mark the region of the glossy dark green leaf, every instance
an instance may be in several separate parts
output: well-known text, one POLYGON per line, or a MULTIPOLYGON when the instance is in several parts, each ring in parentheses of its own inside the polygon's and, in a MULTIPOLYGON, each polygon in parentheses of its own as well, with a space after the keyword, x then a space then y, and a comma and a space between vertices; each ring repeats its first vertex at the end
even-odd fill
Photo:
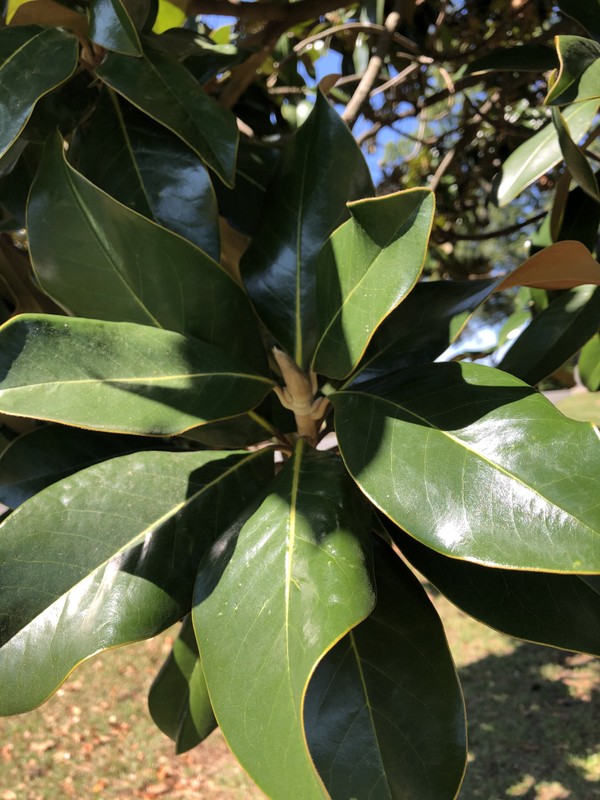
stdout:
POLYGON ((357 370, 351 379, 353 385, 379 376, 384 376, 409 366, 428 363, 434 360, 446 350, 452 338, 451 325, 456 316, 474 311, 494 290, 497 280, 475 280, 471 281, 432 281, 418 283, 401 305, 386 318, 375 333, 357 370))
POLYGON ((556 37, 555 41, 558 55, 560 60, 560 69, 548 93, 545 102, 552 105, 563 105, 596 97, 600 95, 600 73, 598 69, 600 63, 591 69, 600 58, 600 44, 590 39, 578 36, 565 35, 556 37))
POLYGON ((116 458, 80 472, 44 490, 11 514, 0 528, 0 714, 7 715, 23 712, 43 703, 79 662, 103 649, 154 636, 189 612, 197 564, 204 552, 245 507, 272 471, 272 454, 264 451, 251 454, 207 451, 186 453, 144 452, 116 458))
POLYGON ((600 333, 595 333, 593 337, 584 345, 581 351, 578 362, 578 369, 581 380, 589 391, 596 392, 600 390, 600 333))
POLYGON ((138 33, 125 5, 121 0, 93 0, 90 8, 89 29, 89 37, 92 41, 108 50, 131 56, 142 56, 142 47, 138 33))
MULTIPOLYGON (((500 206, 506 205, 550 169, 563 159, 556 129, 553 124, 549 123, 518 147, 503 164, 501 170, 501 178, 496 195, 500 206)), ((595 99, 579 103, 575 103, 564 109, 563 116, 572 138, 576 143, 589 130, 600 104, 600 100, 595 99)))
POLYGON ((149 710, 153 720, 160 730, 175 742, 177 754, 185 752, 198 744, 215 729, 217 725, 209 698, 192 623, 191 616, 187 616, 167 658, 150 688, 148 699, 149 710))
POLYGON ((436 800, 455 797, 462 780, 466 759, 465 709, 459 683, 440 619, 419 582, 387 544, 380 543, 376 550, 377 605, 371 615, 343 638, 319 663, 309 685, 306 702, 306 727, 308 744, 318 770, 333 800, 359 798, 436 800))
POLYGON ((556 241, 567 240, 576 240, 582 242, 591 252, 595 249, 600 223, 600 205, 577 186, 569 193, 556 241))
POLYGON ((571 17, 580 23, 592 34, 600 37, 600 0, 558 0, 558 8, 565 14, 571 17))
POLYGON ((6 152, 21 133, 39 99, 66 81, 75 71, 78 59, 78 42, 76 37, 59 28, 44 28, 36 26, 20 26, 0 29, 0 156, 6 152))
POLYGON ((580 573, 600 571, 600 506, 597 501, 600 478, 600 441, 591 426, 566 419, 547 399, 521 381, 501 371, 471 363, 438 363, 404 370, 389 379, 332 394, 338 443, 346 466, 365 494, 394 522, 423 543, 444 554, 491 566, 540 571, 580 573), (548 453, 560 453, 560 458, 549 457, 548 453))
POLYGON ((385 317, 404 300, 416 283, 423 268, 432 223, 435 201, 433 193, 424 189, 414 189, 382 197, 358 201, 349 205, 351 219, 338 228, 325 244, 316 261, 318 339, 311 369, 330 378, 343 378, 357 365, 375 331, 385 317))
POLYGON ((238 230, 245 235, 251 236, 256 233, 260 220, 266 190, 274 174, 280 159, 280 150, 269 144, 241 137, 236 166, 235 189, 230 189, 218 182, 215 187, 219 208, 223 216, 238 230))
POLYGON ((174 135, 129 104, 118 100, 113 92, 103 92, 95 112, 69 149, 69 159, 88 179, 119 201, 191 241, 215 260, 219 261, 220 251, 217 202, 211 180, 200 159, 174 135))
POLYGON ((233 185, 238 138, 238 132, 234 116, 210 98, 188 70, 174 58, 157 50, 147 49, 140 59, 110 52, 95 72, 104 82, 140 109, 173 132, 198 154, 209 168, 213 170, 226 185, 233 185))
POLYGON ((42 287, 72 314, 100 319, 135 322, 181 332, 222 347, 232 354, 259 366, 265 361, 253 311, 243 290, 221 266, 189 242, 125 207, 92 184, 65 161, 60 138, 56 137, 48 145, 31 192, 28 208, 28 228, 31 257, 42 287))
POLYGON ((575 288, 561 294, 540 314, 534 317, 529 325, 515 341, 498 365, 499 368, 514 375, 531 384, 538 383, 557 369, 581 348, 600 326, 600 287, 589 285, 575 288))
POLYGON ((488 625, 509 635, 554 647, 600 655, 600 595, 593 591, 581 576, 490 568, 441 555, 396 528, 393 534, 395 542, 409 560, 437 589, 462 610, 488 625))
POLYGON ((556 53, 546 45, 537 43, 531 43, 505 48, 495 48, 492 52, 470 62, 465 70, 465 74, 473 74, 490 71, 508 71, 512 72, 527 71, 541 72, 553 69, 558 66, 558 59, 556 53))
POLYGON ((328 797, 310 758, 303 729, 303 706, 307 683, 318 660, 338 639, 370 613, 374 604, 369 552, 370 513, 337 457, 312 450, 300 439, 294 454, 270 486, 268 493, 249 518, 232 527, 225 538, 218 541, 200 567, 194 597, 193 617, 208 688, 218 723, 235 755, 259 786, 272 798, 288 798, 291 786, 295 796, 307 800, 328 797))
POLYGON ((561 151, 567 167, 578 185, 593 199, 600 203, 600 194, 596 177, 589 162, 583 152, 571 137, 568 127, 561 113, 556 107, 552 109, 553 122, 557 130, 561 151))
POLYGON ((221 419, 248 411, 260 403, 272 386, 272 381, 250 373, 217 348, 175 333, 139 325, 45 315, 20 315, 0 328, 0 413, 48 420, 90 429, 149 435, 172 435, 204 423, 221 419))
POLYGON ((65 477, 106 459, 144 449, 158 449, 162 446, 160 440, 131 436, 123 436, 54 425, 47 425, 24 434, 13 440, 0 456, 0 502, 14 509, 41 490, 65 477))
POLYGON ((242 274, 247 288, 261 318, 271 332, 301 367, 308 365, 317 341, 317 282, 315 264, 319 252, 334 229, 348 217, 346 202, 372 194, 371 183, 363 156, 350 132, 326 99, 320 93, 313 111, 285 149, 280 166, 266 193, 260 228, 242 261, 242 274))

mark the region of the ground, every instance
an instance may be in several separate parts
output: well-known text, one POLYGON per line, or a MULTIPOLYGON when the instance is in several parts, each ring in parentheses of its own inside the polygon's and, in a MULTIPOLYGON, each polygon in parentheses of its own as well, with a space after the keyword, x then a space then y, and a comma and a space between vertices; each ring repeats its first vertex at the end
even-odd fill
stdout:
MULTIPOLYGON (((83 665, 43 708, 24 716, 0 721, 0 800, 52 800, 102 798, 125 800, 164 798, 168 800, 252 800, 265 797, 239 767, 218 731, 195 750, 176 758, 171 742, 150 724, 145 697, 153 677, 169 649, 174 630, 154 640, 104 654, 83 665)), ((432 591, 432 596, 445 624, 463 685, 470 725, 470 764, 459 800, 600 800, 600 746, 597 714, 593 719, 592 701, 600 686, 600 662, 589 657, 523 643, 503 636, 468 618, 432 591)))

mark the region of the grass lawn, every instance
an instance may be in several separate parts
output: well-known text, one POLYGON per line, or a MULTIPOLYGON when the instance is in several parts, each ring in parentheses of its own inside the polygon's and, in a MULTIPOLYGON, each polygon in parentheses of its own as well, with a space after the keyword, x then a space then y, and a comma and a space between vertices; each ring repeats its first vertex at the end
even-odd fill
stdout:
MULTIPOLYGON (((150 722, 146 708, 146 692, 171 643, 171 632, 152 641, 109 652, 83 665, 45 706, 25 716, 0 720, 0 800, 87 800, 94 797, 127 800, 142 798, 237 800, 264 797, 236 763, 218 731, 192 752, 176 757, 171 744, 150 722)), ((591 658, 518 642, 495 632, 466 617, 443 598, 433 597, 443 619, 463 684, 470 724, 470 764, 459 800, 567 800, 600 800, 600 718, 593 708, 593 695, 600 687, 600 662, 591 658)))

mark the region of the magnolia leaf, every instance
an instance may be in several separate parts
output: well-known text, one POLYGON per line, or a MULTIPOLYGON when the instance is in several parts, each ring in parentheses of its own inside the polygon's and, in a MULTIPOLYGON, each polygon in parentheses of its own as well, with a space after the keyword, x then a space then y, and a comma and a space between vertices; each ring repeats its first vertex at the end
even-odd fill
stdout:
POLYGON ((122 205, 83 177, 65 161, 61 138, 57 135, 47 146, 30 197, 28 207, 28 227, 31 258, 42 287, 72 314, 99 319, 134 322, 184 333, 224 348, 230 353, 260 367, 264 362, 264 354, 253 312, 243 290, 221 266, 189 242, 122 205))
POLYGON ((435 202, 433 193, 424 189, 414 189, 386 196, 354 202, 348 205, 352 217, 334 232, 321 251, 316 261, 318 340, 311 367, 315 371, 331 378, 343 378, 357 365, 375 331, 385 317, 399 305, 415 285, 422 270, 432 223, 435 202))
POLYGON ((73 165, 97 186, 125 205, 186 238, 215 260, 219 261, 220 251, 218 211, 215 193, 208 172, 197 155, 168 130, 134 108, 131 104, 120 101, 111 90, 103 92, 88 125, 79 130, 69 149, 69 159, 73 165))
POLYGON ((426 800, 455 797, 462 780, 466 759, 465 704, 440 619, 419 582, 388 545, 381 543, 374 551, 377 582, 377 604, 371 615, 345 636, 319 663, 308 687, 305 720, 308 744, 317 768, 333 800, 345 798, 416 798, 426 800))
POLYGON ((561 11, 574 19, 582 25, 593 35, 600 36, 600 0, 558 0, 558 6, 561 11))
POLYGON ((445 351, 454 337, 453 320, 460 315, 469 314, 485 301, 494 290, 496 280, 474 280, 470 281, 430 281, 418 283, 403 302, 385 319, 375 333, 358 368, 350 380, 352 385, 408 367, 433 361, 445 351))
POLYGON ((581 101, 600 96, 600 73, 598 69, 600 65, 600 44, 590 39, 578 36, 565 35, 554 37, 560 66, 558 74, 553 82, 545 100, 546 104, 557 105, 563 105, 576 101, 581 101))
POLYGON ((205 551, 244 508, 272 472, 272 454, 265 450, 251 454, 230 452, 143 452, 109 460, 80 472, 42 491, 17 509, 0 525, 0 670, 3 676, 0 691, 0 714, 8 715, 30 710, 46 700, 79 662, 102 650, 156 635, 189 612, 197 564, 205 551))
POLYGON ((142 47, 138 33, 125 4, 119 0, 93 0, 90 9, 89 38, 94 42, 108 50, 131 56, 142 56, 142 47))
POLYGON ((547 399, 521 381, 501 371, 473 363, 437 363, 404 370, 382 380, 339 391, 330 396, 334 406, 337 437, 346 466, 364 493, 394 522, 424 544, 441 553, 485 565, 538 571, 579 573, 600 572, 600 506, 597 502, 600 479, 600 443, 591 426, 565 418, 547 399), (560 452, 560 459, 547 457, 552 452, 560 452))
POLYGON ((0 502, 13 509, 49 485, 76 472, 109 458, 145 449, 161 449, 161 442, 153 438, 143 438, 139 436, 123 436, 56 425, 45 425, 13 439, 0 455, 0 502))
POLYGON ((167 658, 150 688, 148 699, 149 710, 153 720, 159 729, 175 742, 177 755, 193 748, 209 735, 217 726, 207 689, 192 623, 191 616, 187 616, 167 658))
POLYGON ((195 151, 209 168, 213 170, 226 185, 233 186, 238 139, 238 132, 234 116, 208 95, 182 63, 167 54, 154 49, 147 49, 141 58, 133 58, 117 53, 109 53, 95 72, 101 80, 144 112, 170 130, 195 151))
MULTIPOLYGON (((556 129, 553 124, 549 123, 518 147, 503 164, 501 171, 501 177, 496 194, 499 205, 504 206, 514 199, 526 188, 562 160, 562 154, 556 129)), ((563 117, 569 129, 572 139, 577 143, 589 129, 600 105, 600 98, 569 105, 563 112, 563 117)))
POLYGON ((321 249, 334 229, 349 216, 346 202, 374 193, 365 161, 351 133, 327 100, 319 93, 313 110, 308 118, 288 144, 283 154, 281 167, 266 191, 260 227, 241 263, 241 271, 248 291, 263 322, 299 366, 306 368, 315 349, 319 328, 317 312, 318 292, 315 262, 321 249))
POLYGON ((193 618, 203 667, 214 712, 229 745, 248 773, 271 798, 288 798, 291 785, 296 796, 308 800, 328 796, 310 758, 303 730, 303 706, 307 684, 318 661, 335 642, 369 614, 375 604, 370 565, 370 512, 337 457, 312 450, 300 438, 293 455, 269 487, 269 492, 246 520, 241 520, 215 545, 200 567, 194 597, 193 618))
POLYGON ((517 72, 522 71, 545 72, 558 66, 558 61, 556 53, 546 45, 534 42, 510 47, 497 47, 487 54, 470 62, 465 69, 465 74, 476 74, 491 71, 502 71, 517 72))
POLYGON ((34 25, 0 29, 0 157, 8 150, 21 133, 32 113, 39 99, 68 80, 74 74, 78 60, 78 41, 75 36, 56 28, 44 28, 34 25))
POLYGON ((551 374, 579 350, 598 329, 600 325, 600 288, 592 285, 585 285, 564 292, 550 303, 548 307, 534 317, 530 323, 510 347, 498 365, 499 369, 505 370, 531 384, 536 384, 551 374))
POLYGON ((600 194, 596 177, 588 161, 583 152, 571 138, 568 126, 557 108, 552 108, 553 123, 557 129, 561 151, 567 167, 572 176, 580 187, 591 197, 600 203, 600 194))
POLYGON ((518 286, 526 286, 549 290, 569 289, 578 286, 588 284, 600 285, 600 266, 585 246, 579 241, 561 241, 541 250, 512 272, 498 282, 494 290, 498 291, 518 286))
POLYGON ((564 649, 600 655, 600 595, 592 590, 581 576, 490 568, 458 559, 451 559, 438 553, 409 536, 388 522, 386 526, 403 554, 437 589, 462 610, 486 624, 511 636, 564 649))
POLYGON ((596 333, 584 346, 581 351, 578 363, 578 370, 581 381, 587 388, 591 392, 596 392, 600 390, 600 333, 596 333))
POLYGON ((192 427, 245 412, 257 406, 273 386, 271 380, 248 373, 223 352, 208 344, 190 339, 179 334, 139 325, 44 315, 20 315, 0 328, 0 413, 34 418, 98 430, 162 436, 178 434, 192 427))

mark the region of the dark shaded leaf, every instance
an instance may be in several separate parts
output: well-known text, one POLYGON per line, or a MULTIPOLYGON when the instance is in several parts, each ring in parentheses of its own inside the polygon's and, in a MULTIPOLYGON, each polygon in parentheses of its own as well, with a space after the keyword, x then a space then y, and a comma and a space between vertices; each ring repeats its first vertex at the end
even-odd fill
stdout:
POLYGON ((375 333, 357 370, 351 378, 352 385, 408 367, 433 361, 447 349, 451 340, 451 324, 454 316, 472 312, 494 291, 497 280, 477 280, 473 281, 435 281, 418 283, 401 305, 388 316, 375 333))
POLYGON ((174 330, 217 345, 255 365, 264 365, 264 354, 253 311, 243 290, 219 264, 187 241, 125 207, 89 182, 65 161, 60 137, 49 142, 31 192, 28 209, 30 251, 35 270, 44 289, 74 315, 133 322, 174 330))
POLYGON ((126 5, 119 0, 93 0, 90 8, 89 37, 92 41, 108 50, 131 56, 142 56, 142 48, 139 36, 134 23, 129 14, 126 5))
POLYGON ((466 67, 465 74, 475 74, 490 71, 507 71, 511 72, 530 71, 539 72, 551 70, 558 66, 558 59, 554 50, 546 45, 533 42, 526 44, 518 45, 513 47, 497 48, 492 52, 470 62, 466 67))
POLYGON ((46 487, 76 472, 109 458, 145 449, 159 449, 162 443, 154 439, 145 439, 139 436, 123 436, 54 425, 46 425, 14 439, 0 456, 0 502, 13 509, 46 487))
POLYGON ((213 170, 227 186, 233 185, 238 138, 238 131, 233 115, 210 98, 187 69, 178 61, 164 53, 148 48, 140 59, 110 52, 96 72, 100 79, 140 109, 173 132, 198 154, 209 168, 213 170))
POLYGON ((558 6, 561 11, 574 19, 584 26, 591 34, 600 37, 600 0, 558 0, 558 6))
POLYGON ((191 616, 187 616, 183 621, 178 637, 173 644, 171 652, 162 666, 150 689, 148 699, 149 710, 153 720, 160 730, 175 742, 177 755, 186 752, 198 744, 215 729, 217 725, 209 698, 192 623, 191 616))
POLYGON ((192 242, 217 262, 220 257, 220 249, 216 197, 207 171, 198 157, 174 135, 126 102, 121 102, 109 89, 102 94, 96 110, 69 149, 69 159, 86 177, 117 200, 192 242))
POLYGON ((488 625, 509 635, 554 647, 600 655, 600 596, 589 588, 582 576, 520 571, 485 567, 458 559, 448 558, 427 547, 388 523, 387 527, 401 551, 428 580, 452 602, 464 611, 488 625))
POLYGON ((261 225, 241 264, 242 274, 249 293, 265 325, 301 368, 308 365, 317 341, 317 284, 315 262, 320 250, 334 229, 348 217, 346 202, 372 194, 372 186, 365 161, 351 133, 325 98, 319 93, 315 107, 308 118, 286 147, 279 168, 266 193, 261 225))
POLYGON ((528 326, 514 342, 497 367, 510 373, 531 384, 536 384, 553 372, 578 351, 600 326, 600 287, 588 285, 566 291, 550 303, 546 309, 534 318, 528 326))
POLYGON ((460 687, 441 623, 434 608, 417 580, 390 547, 381 543, 375 549, 377 603, 373 612, 328 652, 316 668, 307 691, 305 725, 311 754, 333 800, 344 800, 351 797, 362 798, 435 800, 455 797, 462 780, 466 759, 466 726, 464 704, 460 687))

